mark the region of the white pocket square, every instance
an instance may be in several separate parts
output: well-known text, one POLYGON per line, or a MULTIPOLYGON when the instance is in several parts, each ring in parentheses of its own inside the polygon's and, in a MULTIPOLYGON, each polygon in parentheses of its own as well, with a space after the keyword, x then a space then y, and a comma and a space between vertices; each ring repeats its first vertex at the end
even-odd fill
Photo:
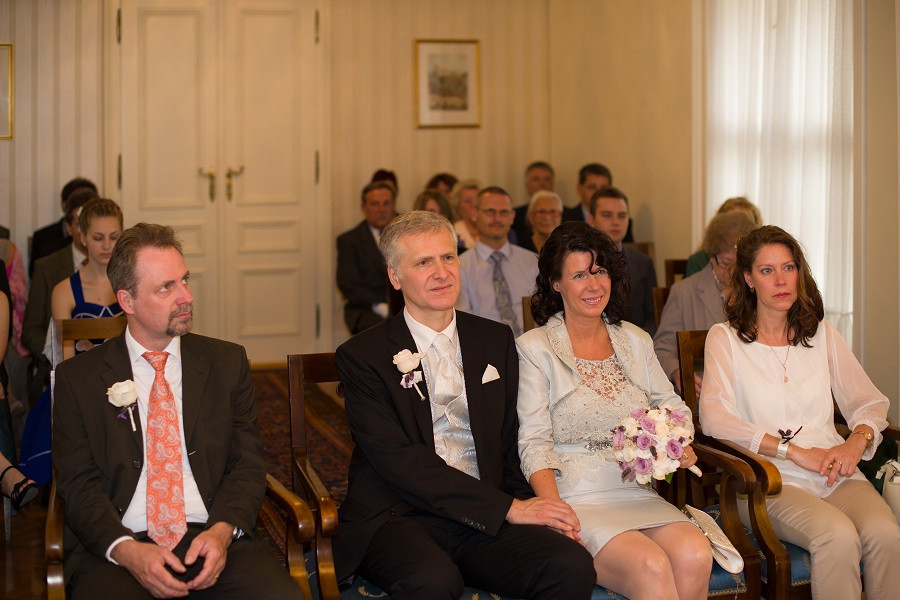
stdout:
POLYGON ((483 384, 499 379, 500 377, 498 370, 494 366, 489 364, 486 368, 483 374, 482 379, 482 384, 483 384))

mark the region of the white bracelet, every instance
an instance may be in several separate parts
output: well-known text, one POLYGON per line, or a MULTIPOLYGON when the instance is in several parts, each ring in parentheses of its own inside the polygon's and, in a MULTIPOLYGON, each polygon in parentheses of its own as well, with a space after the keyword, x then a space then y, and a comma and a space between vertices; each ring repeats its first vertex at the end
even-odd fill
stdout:
POLYGON ((789 441, 781 441, 777 447, 776 454, 776 458, 786 460, 787 456, 788 450, 790 443, 789 441))

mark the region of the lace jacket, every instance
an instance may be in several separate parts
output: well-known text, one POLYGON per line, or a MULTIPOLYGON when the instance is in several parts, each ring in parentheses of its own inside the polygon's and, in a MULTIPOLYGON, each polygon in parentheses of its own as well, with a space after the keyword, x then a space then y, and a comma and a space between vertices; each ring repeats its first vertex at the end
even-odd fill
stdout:
MULTIPOLYGON (((524 474, 528 477, 539 470, 549 468, 559 471, 562 464, 559 454, 554 450, 555 443, 571 443, 571 440, 555 440, 551 413, 558 402, 583 392, 574 354, 561 311, 552 317, 545 325, 527 332, 517 339, 520 371, 517 408, 519 417, 519 453, 524 474)), ((656 359, 651 338, 645 331, 624 320, 619 326, 608 325, 608 329, 616 359, 627 380, 645 394, 649 407, 668 406, 685 411, 691 424, 690 411, 675 391, 656 359)), ((619 422, 617 418, 615 423, 600 425, 594 429, 606 439, 611 439, 610 429, 619 422)), ((555 417, 571 420, 575 429, 585 416, 575 413, 567 414, 555 417)))

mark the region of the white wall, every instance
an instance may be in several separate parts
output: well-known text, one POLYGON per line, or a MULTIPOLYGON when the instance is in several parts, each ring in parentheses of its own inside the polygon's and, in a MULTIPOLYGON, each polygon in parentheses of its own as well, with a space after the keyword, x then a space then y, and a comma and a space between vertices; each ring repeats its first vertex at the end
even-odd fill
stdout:
POLYGON ((12 229, 12 238, 25 256, 27 237, 38 228, 61 217, 59 194, 65 182, 76 176, 84 176, 102 184, 102 121, 101 23, 102 0, 0 0, 0 43, 14 43, 15 67, 15 128, 13 141, 0 141, 0 223, 12 229))

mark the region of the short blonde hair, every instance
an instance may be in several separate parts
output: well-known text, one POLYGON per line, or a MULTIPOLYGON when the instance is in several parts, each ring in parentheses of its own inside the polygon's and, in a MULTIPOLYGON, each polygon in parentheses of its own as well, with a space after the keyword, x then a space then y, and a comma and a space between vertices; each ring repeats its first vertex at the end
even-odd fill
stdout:
POLYGON ((530 219, 535 210, 534 208, 538 200, 544 198, 548 198, 554 201, 555 206, 560 213, 563 211, 563 204, 560 196, 554 192, 547 190, 539 190, 532 195, 526 213, 526 218, 530 219))
POLYGON ((763 225, 763 220, 759 208, 744 196, 728 198, 719 208, 716 214, 719 215, 736 210, 743 210, 751 214, 758 228, 763 225))

